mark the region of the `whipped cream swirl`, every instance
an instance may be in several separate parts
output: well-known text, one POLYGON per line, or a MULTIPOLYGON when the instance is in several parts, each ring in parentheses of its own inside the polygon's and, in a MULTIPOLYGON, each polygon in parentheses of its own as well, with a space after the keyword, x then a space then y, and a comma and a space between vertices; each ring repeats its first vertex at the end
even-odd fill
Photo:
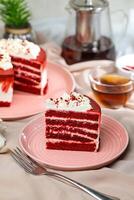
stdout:
POLYGON ((46 105, 47 109, 55 109, 59 110, 76 111, 84 111, 91 110, 92 108, 91 104, 90 103, 90 99, 87 97, 81 94, 74 92, 73 91, 70 95, 66 93, 65 93, 60 97, 55 99, 49 98, 51 99, 46 100, 46 105))
POLYGON ((2 51, 6 51, 12 56, 23 58, 30 59, 36 59, 39 54, 40 50, 40 47, 37 45, 33 43, 26 40, 16 39, 4 39, 0 40, 0 55, 2 51))

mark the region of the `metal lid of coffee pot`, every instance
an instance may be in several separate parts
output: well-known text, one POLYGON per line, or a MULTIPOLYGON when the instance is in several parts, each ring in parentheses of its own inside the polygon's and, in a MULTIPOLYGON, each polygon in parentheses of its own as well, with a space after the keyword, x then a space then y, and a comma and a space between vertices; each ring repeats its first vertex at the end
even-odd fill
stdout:
POLYGON ((99 12, 104 8, 109 6, 109 4, 107 0, 70 0, 70 3, 69 3, 72 8, 77 11, 86 11, 99 12))

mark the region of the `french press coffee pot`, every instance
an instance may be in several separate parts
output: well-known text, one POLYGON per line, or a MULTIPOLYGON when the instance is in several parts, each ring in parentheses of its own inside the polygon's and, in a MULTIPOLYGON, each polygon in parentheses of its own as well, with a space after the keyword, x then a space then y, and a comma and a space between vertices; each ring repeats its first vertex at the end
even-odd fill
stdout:
POLYGON ((107 0, 70 0, 69 4, 71 17, 70 20, 75 22, 73 25, 73 30, 71 26, 67 27, 68 31, 68 34, 64 40, 62 46, 62 55, 65 59, 67 63, 68 64, 72 64, 85 61, 94 60, 100 60, 104 59, 111 60, 115 60, 115 49, 112 38, 112 34, 109 9, 109 4, 107 0), (73 18, 74 15, 74 20, 73 18))

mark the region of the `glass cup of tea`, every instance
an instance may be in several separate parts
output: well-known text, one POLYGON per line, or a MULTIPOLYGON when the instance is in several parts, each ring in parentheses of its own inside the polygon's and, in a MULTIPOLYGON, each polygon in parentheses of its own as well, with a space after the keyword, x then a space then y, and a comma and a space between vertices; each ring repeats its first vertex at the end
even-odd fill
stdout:
POLYGON ((96 68, 96 69, 91 72, 90 72, 89 76, 90 84, 91 88, 96 99, 101 104, 105 107, 112 108, 119 108, 125 105, 130 98, 133 92, 133 81, 127 77, 125 77, 125 76, 113 71, 114 72, 109 72, 107 69, 99 67, 96 68))

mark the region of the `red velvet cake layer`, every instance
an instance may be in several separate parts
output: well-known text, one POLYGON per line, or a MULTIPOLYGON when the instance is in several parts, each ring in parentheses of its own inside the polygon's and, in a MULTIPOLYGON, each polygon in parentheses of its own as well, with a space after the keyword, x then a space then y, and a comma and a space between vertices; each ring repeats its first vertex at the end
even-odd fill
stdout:
POLYGON ((46 94, 48 85, 47 83, 46 87, 42 90, 44 91, 41 91, 41 89, 37 87, 35 87, 31 85, 20 83, 19 83, 16 81, 15 80, 14 87, 17 91, 18 90, 26 92, 35 94, 40 95, 41 95, 42 92, 44 93, 42 94, 46 94))
POLYGON ((65 118, 69 118, 73 119, 71 118, 80 119, 94 120, 98 120, 98 115, 100 115, 99 111, 97 114, 97 112, 95 113, 94 111, 88 112, 90 113, 86 112, 85 113, 81 112, 77 112, 77 115, 76 113, 72 111, 67 111, 69 112, 62 110, 64 111, 58 110, 60 111, 54 110, 48 110, 46 113, 46 117, 52 117, 65 118))
POLYGON ((16 63, 14 62, 13 64, 16 72, 19 72, 17 71, 21 69, 23 73, 23 71, 34 73, 36 75, 40 76, 41 73, 40 70, 38 70, 34 68, 33 69, 30 65, 30 68, 26 65, 18 63, 16 63))
POLYGON ((81 136, 83 135, 78 135, 77 132, 74 136, 72 133, 73 132, 65 131, 64 132, 64 133, 59 132, 55 132, 54 134, 54 132, 50 133, 46 132, 46 138, 60 139, 65 140, 73 140, 71 141, 75 140, 73 141, 89 142, 93 141, 93 139, 86 137, 88 138, 81 136))
POLYGON ((57 134, 64 132, 76 133, 82 135, 87 136, 93 139, 96 139, 98 136, 97 130, 96 133, 92 132, 92 130, 84 128, 80 128, 67 126, 66 127, 58 125, 56 126, 51 127, 51 124, 49 127, 49 124, 46 128, 46 138, 47 136, 47 135, 51 135, 53 133, 59 133, 57 134))
POLYGON ((19 78, 16 74, 15 82, 25 83, 25 84, 33 86, 37 86, 38 87, 40 83, 40 81, 35 78, 36 79, 30 78, 28 77, 30 76, 26 76, 22 75, 21 78, 19 75, 19 78))
POLYGON ((46 118, 46 124, 48 124, 52 126, 53 124, 54 126, 58 124, 59 125, 65 126, 76 127, 83 128, 81 127, 86 128, 93 130, 97 130, 98 128, 98 123, 92 124, 93 123, 86 121, 88 122, 81 121, 77 121, 73 119, 74 120, 68 119, 69 120, 65 120, 59 119, 61 118, 54 120, 56 119, 50 119, 46 118))
POLYGON ((69 143, 67 142, 69 141, 62 141, 53 143, 48 141, 47 144, 46 143, 48 149, 63 150, 78 151, 89 151, 94 152, 96 149, 96 145, 95 143, 87 142, 78 143, 74 141, 69 143))
POLYGON ((13 77, 14 75, 14 70, 12 69, 4 70, 0 69, 0 78, 3 78, 7 76, 7 77, 11 77, 9 76, 13 77))
POLYGON ((11 104, 12 103, 0 101, 0 107, 9 107, 11 104))

